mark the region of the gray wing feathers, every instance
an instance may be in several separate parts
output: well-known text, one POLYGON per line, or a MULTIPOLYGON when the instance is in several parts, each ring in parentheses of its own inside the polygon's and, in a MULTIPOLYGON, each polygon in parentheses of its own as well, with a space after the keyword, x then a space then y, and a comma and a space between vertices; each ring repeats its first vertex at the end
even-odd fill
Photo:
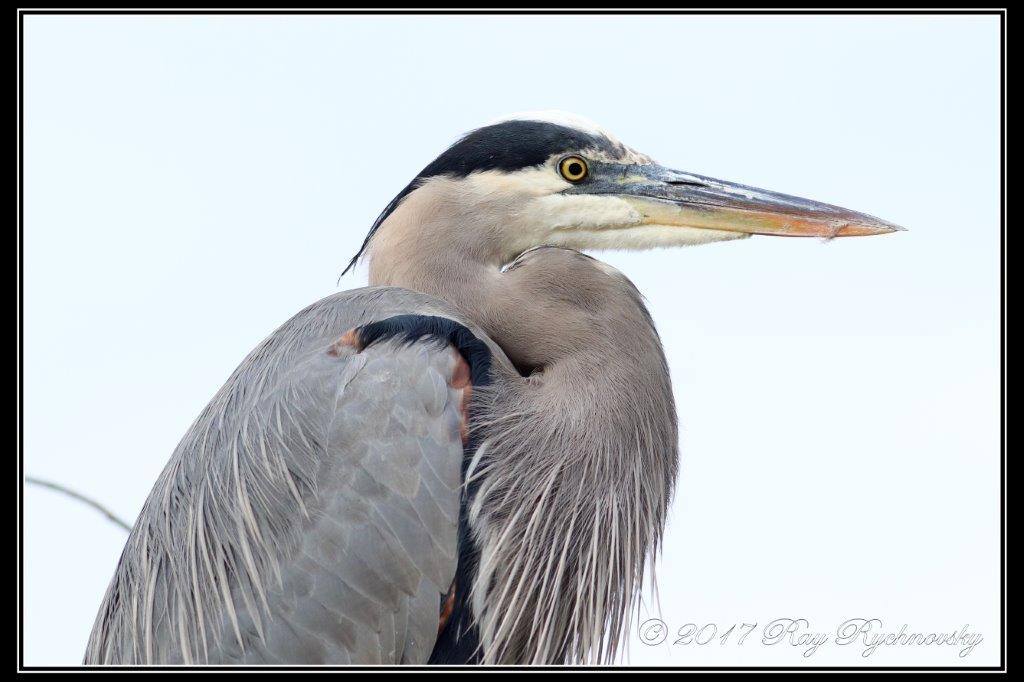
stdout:
POLYGON ((336 357, 325 351, 343 332, 368 321, 406 312, 455 316, 441 302, 403 290, 372 288, 336 295, 309 307, 276 331, 245 360, 190 429, 157 482, 133 529, 96 621, 86 655, 86 663, 425 663, 436 639, 440 596, 448 590, 456 569, 460 471, 459 394, 448 386, 455 352, 434 346, 382 343, 357 354, 347 347, 336 357))

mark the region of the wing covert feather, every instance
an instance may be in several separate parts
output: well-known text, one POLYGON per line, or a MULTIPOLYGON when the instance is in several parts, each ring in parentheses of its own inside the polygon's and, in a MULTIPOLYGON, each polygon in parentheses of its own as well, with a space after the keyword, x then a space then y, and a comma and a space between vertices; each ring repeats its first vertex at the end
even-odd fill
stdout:
MULTIPOLYGON (((456 568, 459 479, 462 446, 458 429, 458 395, 444 384, 454 361, 450 353, 418 347, 403 348, 391 343, 367 349, 365 362, 339 393, 327 423, 325 457, 317 473, 315 501, 307 504, 311 514, 299 532, 300 544, 282 568, 283 589, 269 591, 270 614, 277 614, 265 625, 266 647, 251 631, 246 653, 239 652, 238 662, 250 662, 252 656, 275 662, 294 662, 297 649, 305 662, 398 662, 404 659, 426 661, 436 635, 439 597, 448 589, 456 568), (446 387, 442 394, 436 390, 439 382, 446 387), (416 381, 424 375, 432 378, 426 382, 416 381), (305 590, 289 589, 292 584, 305 590)), ((344 364, 347 358, 324 358, 328 375, 332 364, 344 364)))
POLYGON ((252 352, 193 424, 155 486, 130 536, 95 623, 85 663, 425 663, 437 636, 439 602, 455 575, 458 552, 459 487, 462 456, 460 392, 448 386, 455 363, 455 351, 434 344, 382 342, 360 352, 333 344, 345 331, 368 321, 408 312, 456 317, 441 301, 402 290, 373 288, 330 297, 299 313, 252 352))

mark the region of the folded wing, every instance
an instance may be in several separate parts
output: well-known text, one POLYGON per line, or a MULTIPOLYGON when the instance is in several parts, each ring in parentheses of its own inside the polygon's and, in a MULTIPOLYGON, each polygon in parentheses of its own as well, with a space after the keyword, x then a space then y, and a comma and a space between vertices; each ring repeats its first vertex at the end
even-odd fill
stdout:
POLYGON ((465 370, 458 352, 436 339, 387 339, 361 350, 346 331, 394 315, 452 315, 443 302, 399 289, 373 288, 340 294, 312 305, 280 328, 249 355, 190 428, 155 485, 133 529, 98 614, 85 657, 86 664, 426 663, 437 637, 439 612, 456 572, 464 417, 461 384, 452 377, 465 370))

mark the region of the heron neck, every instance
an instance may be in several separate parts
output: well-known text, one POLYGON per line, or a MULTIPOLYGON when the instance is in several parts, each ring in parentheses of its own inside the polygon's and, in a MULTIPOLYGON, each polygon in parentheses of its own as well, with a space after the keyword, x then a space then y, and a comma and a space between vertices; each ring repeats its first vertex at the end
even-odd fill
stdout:
POLYGON ((586 384, 587 390, 602 391, 601 382, 613 382, 622 388, 654 373, 666 373, 659 338, 638 294, 625 296, 609 305, 610 312, 598 320, 585 316, 581 310, 553 299, 552 290, 573 281, 571 272, 565 275, 566 281, 546 282, 527 269, 502 271, 502 259, 472 240, 465 240, 463 233, 440 226, 420 226, 420 231, 435 238, 424 240, 405 236, 402 230, 386 224, 371 245, 369 283, 375 286, 396 286, 432 295, 445 301, 486 332, 525 376, 543 368, 548 381, 586 384))

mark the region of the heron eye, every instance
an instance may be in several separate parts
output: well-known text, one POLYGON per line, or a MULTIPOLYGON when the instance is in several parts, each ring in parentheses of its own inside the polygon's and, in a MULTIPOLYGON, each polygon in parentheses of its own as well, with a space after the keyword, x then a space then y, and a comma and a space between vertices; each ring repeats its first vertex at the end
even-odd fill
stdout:
POLYGON ((559 170, 562 177, 571 182, 579 182, 586 178, 588 171, 588 167, 586 161, 580 157, 576 156, 569 156, 559 162, 559 170))

